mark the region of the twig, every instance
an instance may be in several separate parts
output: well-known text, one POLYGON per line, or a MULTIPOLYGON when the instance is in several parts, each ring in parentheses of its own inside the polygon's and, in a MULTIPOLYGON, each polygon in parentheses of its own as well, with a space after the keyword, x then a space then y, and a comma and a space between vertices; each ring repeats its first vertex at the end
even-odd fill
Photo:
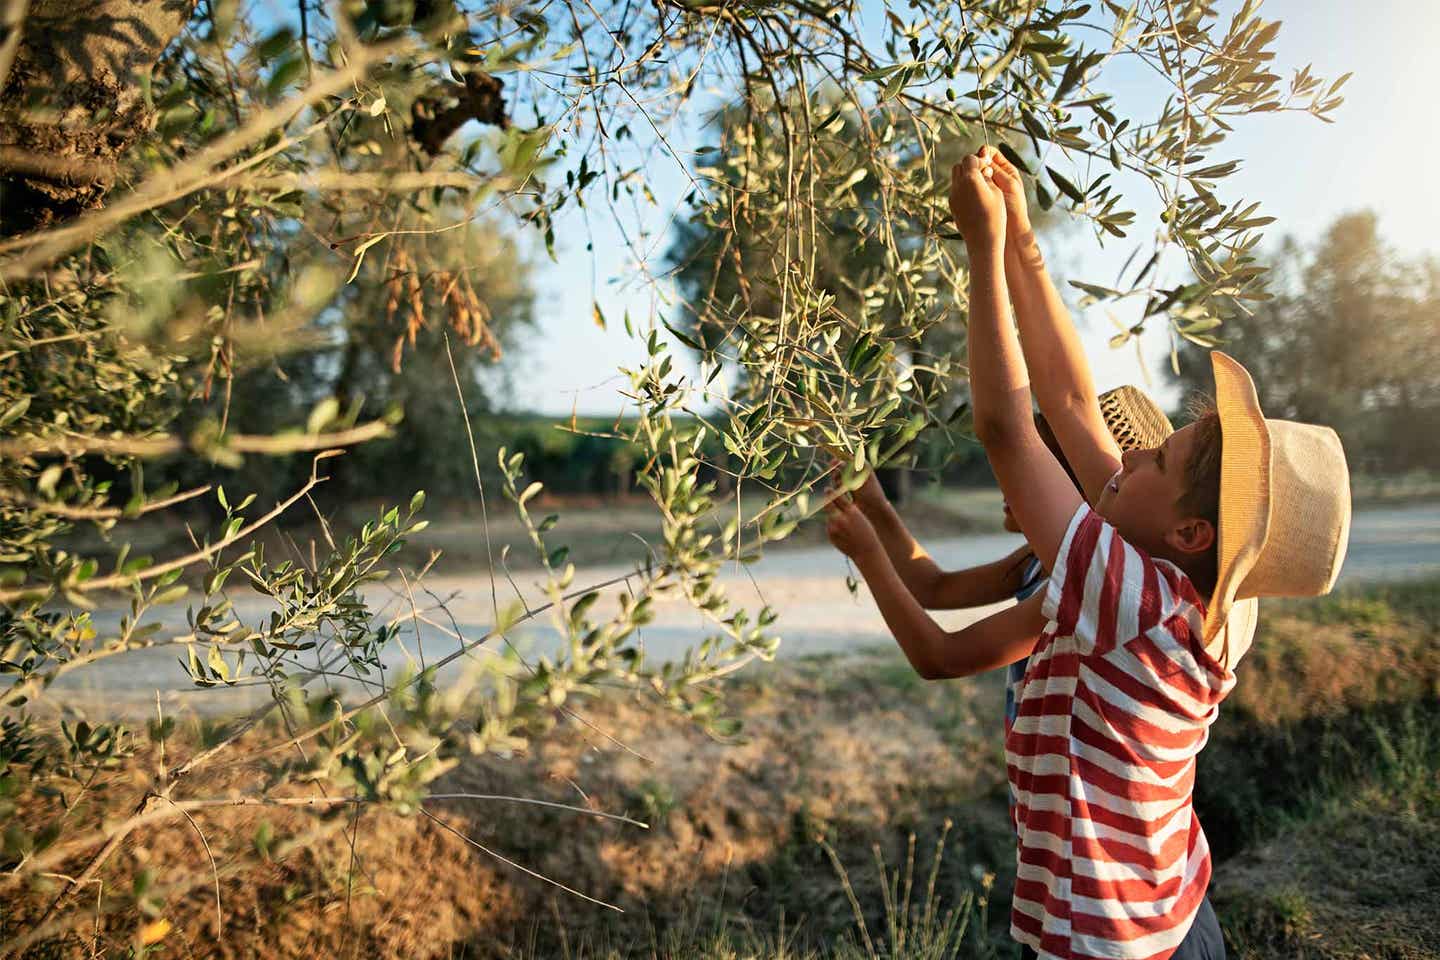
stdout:
POLYGON ((492 795, 468 793, 432 793, 425 797, 424 801, 451 799, 463 799, 508 802, 549 807, 620 822, 645 829, 649 829, 649 824, 625 816, 573 805, 524 797, 503 795, 492 795))
POLYGON ((530 876, 559 888, 583 900, 601 906, 619 913, 624 913, 623 909, 615 905, 588 895, 565 884, 541 874, 499 854, 422 808, 421 813, 451 833, 495 859, 530 876))
MULTIPOLYGON (((216 934, 217 938, 223 935, 224 927, 224 918, 222 905, 219 872, 213 853, 203 832, 187 810, 180 811, 200 839, 211 865, 214 880, 217 917, 216 934)), ((165 799, 174 806, 175 801, 166 796, 165 799)))
MULTIPOLYGON (((317 475, 315 468, 323 454, 315 458, 310 477, 300 490, 274 507, 271 511, 222 540, 182 557, 129 574, 116 574, 70 585, 71 589, 86 592, 127 587, 200 562, 271 522, 325 479, 317 475)), ((49 585, 27 588, 23 587, 0 592, 0 603, 6 603, 43 593, 50 589, 49 585)))
POLYGON ((456 391, 459 408, 464 422, 472 460, 472 464, 479 494, 485 536, 489 578, 492 597, 492 616, 499 621, 498 598, 494 574, 494 561, 482 475, 478 463, 478 455, 468 412, 465 403, 463 392, 454 363, 447 331, 444 336, 447 359, 456 391))
MULTIPOLYGON (((88 520, 97 519, 117 519, 127 516, 126 508, 110 507, 76 507, 65 503, 48 501, 17 494, 11 491, 0 489, 0 501, 21 504, 31 509, 72 519, 88 520)), ((134 512, 133 516, 138 516, 161 510, 203 495, 213 488, 207 484, 163 499, 147 503, 134 512)))

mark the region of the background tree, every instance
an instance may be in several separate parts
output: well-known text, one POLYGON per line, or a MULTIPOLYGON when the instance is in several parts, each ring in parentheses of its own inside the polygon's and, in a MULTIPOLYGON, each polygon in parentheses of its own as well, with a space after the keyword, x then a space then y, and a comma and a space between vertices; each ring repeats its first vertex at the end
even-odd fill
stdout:
MULTIPOLYGON (((1340 217, 1310 249, 1288 238, 1274 256, 1274 296, 1251 315, 1233 319, 1223 328, 1224 346, 1254 372, 1261 399, 1269 415, 1329 425, 1340 433, 1357 466, 1377 473, 1440 466, 1440 444, 1430 441, 1440 430, 1440 349, 1433 334, 1440 316, 1440 265, 1430 258, 1406 262, 1382 242, 1374 214, 1363 212, 1340 217)), ((1179 351, 1179 382, 1189 390, 1209 389, 1209 364, 1204 352, 1188 345, 1179 351)))
MULTIPOLYGON (((963 439, 966 405, 963 390, 953 390, 952 378, 939 375, 963 349, 964 331, 949 303, 934 301, 920 320, 890 322, 885 318, 889 282, 885 244, 864 229, 865 222, 883 216, 882 199, 868 171, 857 167, 839 189, 853 196, 853 203, 819 205, 823 216, 813 236, 815 247, 811 260, 815 286, 829 297, 826 310, 851 329, 871 332, 878 341, 905 344, 899 350, 922 417, 906 432, 922 442, 905 450, 904 462, 880 471, 889 496, 902 500, 909 492, 912 465, 917 463, 939 469, 963 460, 965 468, 989 471, 978 444, 963 439)), ((674 322, 705 356, 721 360, 745 340, 753 318, 779 314, 786 286, 772 236, 754 234, 751 223, 705 206, 688 222, 677 225, 668 255, 679 290, 679 308, 674 322)), ((842 166, 852 159, 849 147, 862 133, 842 101, 831 104, 833 134, 821 166, 842 166)), ((730 151, 723 157, 707 156, 710 163, 743 166, 756 145, 748 139, 752 126, 722 138, 730 151)), ((1030 188, 1035 227, 1042 232, 1058 224, 1053 199, 1032 181, 1030 188)), ((942 170, 979 146, 980 139, 958 139, 935 147, 929 161, 942 170)), ((926 148, 918 141, 899 151, 902 163, 925 163, 926 148)), ((744 125, 744 109, 731 107, 716 117, 716 124, 744 125)), ((1011 138, 997 140, 1017 163, 1026 164, 1011 138)), ((917 236, 900 240, 905 248, 920 253, 926 238, 917 236)), ((939 269, 925 281, 931 291, 949 282, 939 269)), ((745 363, 731 363, 732 373, 743 382, 748 375, 745 363)), ((896 138, 914 138, 917 131, 906 128, 896 138)), ((730 393, 732 403, 747 394, 741 388, 730 393)), ((778 123, 772 121, 769 138, 779 136, 778 123)))

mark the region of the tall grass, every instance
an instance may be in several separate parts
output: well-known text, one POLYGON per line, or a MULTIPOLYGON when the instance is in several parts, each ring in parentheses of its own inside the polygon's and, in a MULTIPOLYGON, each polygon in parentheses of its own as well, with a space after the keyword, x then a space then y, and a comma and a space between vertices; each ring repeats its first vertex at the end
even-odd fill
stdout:
MULTIPOLYGON (((878 845, 873 850, 878 891, 856 882, 834 848, 822 836, 815 839, 825 853, 852 912, 853 926, 831 944, 813 944, 782 916, 774 930, 761 930, 731 914, 719 911, 710 918, 695 912, 660 935, 651 928, 648 946, 638 952, 634 944, 580 942, 562 946, 564 960, 630 960, 640 955, 651 960, 946 960, 963 957, 973 960, 1012 960, 1019 951, 1008 939, 997 939, 989 933, 989 896, 995 877, 987 873, 980 878, 980 890, 965 890, 951 898, 939 887, 940 869, 951 824, 947 820, 935 841, 929 867, 917 886, 916 863, 917 837, 910 833, 903 864, 890 869, 878 845), (864 905, 873 902, 877 891, 881 907, 878 925, 864 905)), ((515 952, 515 960, 541 960, 532 945, 515 952)))

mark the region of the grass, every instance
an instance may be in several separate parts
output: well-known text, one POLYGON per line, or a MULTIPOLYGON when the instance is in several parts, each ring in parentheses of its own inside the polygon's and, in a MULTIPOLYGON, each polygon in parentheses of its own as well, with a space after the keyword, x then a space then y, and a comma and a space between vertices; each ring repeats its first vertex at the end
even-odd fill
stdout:
MULTIPOLYGON (((208 882, 169 898, 163 907, 175 930, 151 952, 158 957, 202 955, 217 941, 236 955, 271 957, 368 956, 629 960, 929 960, 943 956, 1015 960, 1007 924, 1014 855, 999 737, 1003 689, 998 675, 942 684, 920 682, 896 651, 879 651, 785 662, 734 678, 727 702, 746 724, 741 738, 720 743, 651 704, 613 696, 577 706, 589 725, 563 722, 556 735, 518 758, 468 761, 447 775, 440 791, 530 796, 632 815, 651 824, 648 830, 584 820, 545 808, 445 803, 434 811, 462 832, 528 867, 623 908, 623 914, 584 903, 502 865, 424 819, 367 813, 356 835, 354 869, 344 831, 307 853, 293 852, 221 879, 227 928, 216 933, 214 889, 208 882)), ((1216 855, 1215 901, 1232 957, 1271 960, 1440 960, 1440 688, 1440 579, 1344 592, 1318 601, 1266 603, 1258 637, 1200 761, 1195 802, 1216 855)), ((187 865, 208 881, 209 863, 192 830, 150 834, 131 845, 107 882, 122 891, 145 864, 187 865)), ((249 849, 261 818, 253 812, 218 810, 200 821, 222 868, 249 849)), ((299 812, 266 813, 278 838, 315 826, 299 812)), ((134 928, 123 915, 102 928, 118 957, 134 928)), ((86 937, 54 943, 50 956, 91 956, 86 937)))
MULTIPOLYGON (((903 862, 890 868, 877 848, 873 884, 855 875, 828 843, 820 841, 851 910, 852 926, 828 943, 814 943, 800 930, 780 922, 772 932, 721 911, 707 917, 696 911, 662 933, 649 926, 640 953, 656 960, 940 960, 964 955, 975 960, 1001 960, 1017 954, 1012 942, 992 936, 987 923, 991 877, 982 877, 979 893, 966 892, 951 900, 939 886, 948 827, 947 823, 930 851, 928 865, 917 864, 917 838, 911 833, 903 862), (878 898, 883 908, 878 916, 870 914, 865 904, 878 898)), ((569 960, 620 960, 637 955, 634 943, 621 944, 605 938, 562 944, 560 955, 569 960)), ((521 956, 541 956, 534 940, 521 947, 521 956)))
POLYGON ((1440 957, 1440 834, 1440 652, 1433 639, 1440 628, 1440 580, 1345 591, 1318 601, 1267 604, 1261 634, 1240 671, 1240 682, 1200 759, 1195 800, 1219 864, 1213 895, 1233 956, 1261 958, 1404 958, 1410 960, 1440 957))
POLYGON ((1375 505, 1389 503, 1402 503, 1440 498, 1440 475, 1433 471, 1420 470, 1398 475, 1358 475, 1351 477, 1352 497, 1356 504, 1375 505))

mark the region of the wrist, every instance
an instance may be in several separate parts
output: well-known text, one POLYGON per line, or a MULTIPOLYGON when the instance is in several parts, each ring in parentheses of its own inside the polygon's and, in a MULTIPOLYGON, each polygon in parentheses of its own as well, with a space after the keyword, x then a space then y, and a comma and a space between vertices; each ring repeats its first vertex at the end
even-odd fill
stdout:
POLYGON ((1012 257, 1021 265, 1029 267, 1043 267, 1043 257, 1038 244, 1038 240, 1032 229, 1028 225, 1007 234, 1006 243, 1007 254, 1012 257))
POLYGON ((875 538, 857 547, 851 558, 868 580, 870 575, 875 569, 874 565, 887 557, 879 540, 875 538))
POLYGON ((873 524, 877 524, 888 519, 893 512, 893 505, 884 496, 873 499, 856 500, 862 512, 873 524))
POLYGON ((996 262, 1003 260, 1005 248, 1005 237, 1003 233, 966 239, 967 256, 972 266, 978 262, 986 260, 996 262))

